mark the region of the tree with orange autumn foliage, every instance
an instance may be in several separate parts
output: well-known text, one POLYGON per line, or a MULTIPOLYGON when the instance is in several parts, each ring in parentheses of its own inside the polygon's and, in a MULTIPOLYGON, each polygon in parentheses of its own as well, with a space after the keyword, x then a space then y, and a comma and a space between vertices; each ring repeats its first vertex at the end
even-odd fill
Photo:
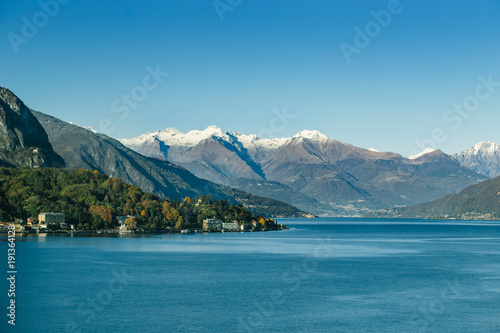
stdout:
POLYGON ((97 215, 106 223, 110 224, 112 221, 112 208, 101 205, 92 205, 89 209, 89 213, 92 215, 97 215))

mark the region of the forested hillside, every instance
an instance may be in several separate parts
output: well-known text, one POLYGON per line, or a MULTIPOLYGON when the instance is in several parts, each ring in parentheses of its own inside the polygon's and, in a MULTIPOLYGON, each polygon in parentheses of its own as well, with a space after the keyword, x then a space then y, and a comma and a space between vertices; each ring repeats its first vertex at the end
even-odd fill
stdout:
POLYGON ((201 227, 202 219, 215 217, 225 221, 237 220, 243 222, 249 222, 253 219, 258 219, 257 215, 253 214, 242 205, 229 204, 223 200, 212 201, 210 196, 202 196, 194 199, 187 197, 182 200, 163 200, 152 194, 143 192, 139 187, 126 184, 119 178, 110 178, 96 171, 81 169, 76 170, 49 168, 30 169, 24 168, 0 168, 0 217, 7 221, 16 218, 37 217, 40 212, 58 212, 66 214, 66 222, 76 225, 80 228, 100 229, 114 227, 117 223, 116 216, 130 215, 135 218, 138 228, 151 229, 164 229, 169 226, 179 228, 194 228, 201 227))

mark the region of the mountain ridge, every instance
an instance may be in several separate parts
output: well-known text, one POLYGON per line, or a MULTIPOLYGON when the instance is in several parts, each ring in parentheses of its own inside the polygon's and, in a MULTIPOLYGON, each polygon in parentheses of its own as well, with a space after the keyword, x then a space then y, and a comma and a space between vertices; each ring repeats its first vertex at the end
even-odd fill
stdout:
POLYGON ((239 132, 223 132, 219 127, 211 126, 202 131, 192 131, 185 133, 175 130, 154 132, 129 139, 119 139, 123 144, 142 154, 162 158, 183 166, 201 178, 228 185, 235 184, 240 188, 255 194, 267 193, 271 197, 283 200, 302 209, 309 208, 316 214, 325 214, 325 207, 329 207, 331 215, 360 216, 369 210, 400 205, 408 206, 441 197, 488 178, 467 167, 460 165, 454 158, 439 151, 426 150, 412 159, 390 152, 380 152, 354 146, 329 137, 316 130, 304 130, 289 138, 263 139, 254 134, 247 135, 239 132), (180 142, 184 137, 189 144, 180 142), (147 143, 154 140, 154 145, 147 143), (285 191, 289 197, 284 196, 285 191))

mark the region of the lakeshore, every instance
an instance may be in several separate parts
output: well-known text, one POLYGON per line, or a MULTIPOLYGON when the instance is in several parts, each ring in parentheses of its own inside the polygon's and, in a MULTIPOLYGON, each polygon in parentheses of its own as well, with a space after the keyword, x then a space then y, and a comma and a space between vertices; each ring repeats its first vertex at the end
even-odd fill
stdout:
POLYGON ((9 233, 9 226, 15 231, 17 236, 30 235, 62 234, 69 235, 90 235, 113 234, 125 235, 128 234, 183 234, 206 233, 231 233, 238 232, 242 233, 251 232, 260 232, 286 230, 290 229, 284 224, 280 224, 269 218, 265 218, 263 223, 244 224, 240 224, 236 222, 224 223, 217 219, 210 219, 212 224, 204 223, 203 228, 180 229, 170 228, 159 230, 137 229, 128 229, 125 224, 121 224, 120 227, 111 229, 99 229, 95 230, 89 229, 61 229, 60 226, 51 229, 46 227, 42 229, 36 227, 36 225, 30 226, 17 223, 5 223, 0 226, 0 235, 9 233))

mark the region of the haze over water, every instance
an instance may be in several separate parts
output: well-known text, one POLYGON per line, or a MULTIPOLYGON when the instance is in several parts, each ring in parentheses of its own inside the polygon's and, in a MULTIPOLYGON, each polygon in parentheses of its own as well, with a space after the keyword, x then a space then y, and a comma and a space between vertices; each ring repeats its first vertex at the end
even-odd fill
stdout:
POLYGON ((175 332, 494 332, 500 330, 500 222, 461 222, 402 220, 326 219, 310 220, 277 219, 289 226, 291 230, 274 232, 112 236, 83 237, 79 236, 31 236, 17 239, 18 259, 18 315, 16 329, 20 332, 175 332))

